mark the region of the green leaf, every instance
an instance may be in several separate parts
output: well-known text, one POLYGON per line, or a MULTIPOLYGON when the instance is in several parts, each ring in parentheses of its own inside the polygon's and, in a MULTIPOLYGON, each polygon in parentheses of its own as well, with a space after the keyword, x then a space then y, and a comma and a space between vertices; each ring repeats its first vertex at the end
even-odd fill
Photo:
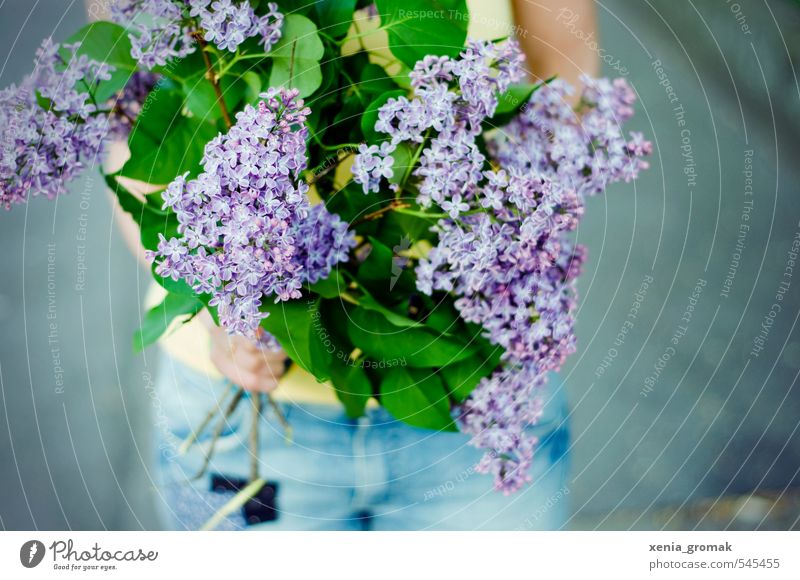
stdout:
POLYGON ((243 73, 240 78, 243 82, 245 87, 244 89, 243 102, 255 106, 261 99, 260 95, 262 91, 262 78, 254 71, 250 70, 243 73))
POLYGON ((136 62, 131 55, 131 44, 126 29, 112 22, 100 21, 89 24, 70 37, 64 44, 79 43, 80 47, 76 50, 78 55, 85 55, 99 62, 103 62, 114 67, 110 80, 100 82, 94 94, 95 98, 98 102, 106 101, 126 85, 130 77, 136 69, 136 62))
POLYGON ((347 32, 352 22, 356 3, 356 0, 317 0, 314 5, 321 31, 335 38, 343 37, 347 32))
POLYGON ((285 18, 280 41, 275 45, 269 55, 273 61, 269 82, 270 86, 275 87, 299 88, 301 98, 312 94, 322 84, 322 76, 319 63, 324 53, 324 47, 317 33, 317 26, 306 17, 295 14, 289 14, 285 18))
POLYGON ((386 373, 380 386, 380 403, 393 417, 410 425, 429 429, 455 431, 457 430, 450 415, 450 405, 447 393, 439 377, 426 371, 422 372, 404 368, 393 368, 386 373))
POLYGON ((343 405, 348 416, 354 418, 362 416, 369 400, 373 394, 370 380, 362 367, 348 359, 346 360, 336 360, 331 367, 331 378, 337 397, 343 405))
POLYGON ((392 324, 399 327, 424 327, 423 323, 413 320, 394 311, 382 305, 371 295, 366 294, 359 299, 359 306, 367 310, 379 312, 392 324))
POLYGON ((189 82, 193 79, 196 81, 204 76, 206 72, 205 64, 201 50, 195 50, 194 52, 182 58, 169 60, 166 65, 153 67, 153 72, 175 80, 182 84, 189 82))
MULTIPOLYGON (((156 250, 159 240, 159 233, 167 239, 177 236, 177 230, 178 224, 176 215, 172 212, 164 211, 151 205, 149 198, 147 203, 143 202, 131 193, 115 179, 117 174, 104 176, 108 186, 117 197, 121 208, 131 216, 140 229, 140 237, 143 247, 148 250, 156 250)), ((151 270, 155 281, 170 293, 186 297, 197 297, 193 289, 183 279, 175 280, 159 276, 155 271, 156 267, 153 263, 151 270)))
POLYGON ((384 295, 404 296, 415 289, 414 279, 406 263, 406 259, 395 255, 395 249, 408 249, 410 241, 407 237, 405 245, 402 238, 397 240, 393 250, 375 238, 370 236, 371 250, 359 267, 357 276, 359 283, 369 289, 370 293, 384 295))
POLYGON ((425 323, 441 333, 458 333, 463 321, 454 306, 452 298, 448 295, 442 300, 435 302, 430 297, 418 294, 422 301, 424 308, 427 313, 425 317, 425 323))
POLYGON ((442 335, 418 325, 414 327, 401 327, 390 322, 383 314, 361 307, 353 309, 348 322, 348 335, 355 346, 379 361, 403 360, 410 367, 440 367, 462 360, 477 353, 477 345, 473 344, 468 345, 453 337, 442 335))
POLYGON ((400 142, 392 154, 394 161, 392 168, 393 170, 393 176, 387 180, 393 184, 401 184, 405 176, 411 169, 414 163, 414 150, 406 142, 400 142))
POLYGON ((466 39, 469 16, 466 0, 375 0, 381 20, 381 26, 388 31, 389 47, 393 55, 412 69, 414 64, 429 54, 455 56, 462 50, 466 39))
POLYGON ((146 194, 144 202, 135 196, 116 179, 117 174, 104 174, 103 176, 106 183, 109 188, 116 196, 122 209, 134 217, 137 224, 141 226, 141 216, 142 212, 150 212, 162 216, 169 215, 170 211, 161 209, 160 202, 161 197, 159 193, 146 194))
POLYGON ((123 176, 153 184, 167 184, 187 171, 192 175, 198 174, 205 144, 218 134, 215 126, 182 115, 183 97, 181 92, 166 87, 151 92, 131 132, 129 139, 130 158, 119 173, 123 176))
POLYGON ((325 298, 331 299, 340 296, 347 288, 347 284, 342 275, 338 270, 333 270, 327 279, 317 281, 316 283, 309 285, 309 289, 314 292, 325 298))
POLYGON ((405 96, 408 92, 398 89, 385 92, 372 101, 367 107, 362 115, 360 124, 365 140, 369 143, 375 143, 383 140, 388 137, 386 134, 377 132, 374 127, 378 119, 378 109, 386 103, 390 99, 405 96))
POLYGON ((378 239, 387 244, 396 244, 400 240, 407 236, 412 244, 420 239, 434 240, 437 235, 430 230, 436 221, 429 218, 423 218, 398 212, 388 212, 380 221, 380 226, 375 234, 378 239))
MULTIPOLYGON (((337 214, 344 220, 351 223, 384 206, 391 198, 391 192, 385 190, 367 194, 363 193, 362 186, 351 182, 344 188, 325 200, 326 206, 330 211, 337 214)), ((375 222, 363 222, 359 228, 361 234, 361 226, 374 226, 375 222)))
POLYGON ((512 85, 503 93, 499 96, 498 105, 495 112, 497 114, 517 112, 529 99, 531 95, 540 85, 538 84, 522 84, 520 85, 512 85))
POLYGON ((180 316, 188 316, 188 320, 199 312, 204 306, 203 302, 192 296, 186 296, 169 293, 160 304, 152 308, 144 316, 141 328, 134 333, 133 347, 135 352, 139 352, 149 345, 157 341, 168 328, 174 319, 180 316))
POLYGON ((458 402, 464 401, 475 388, 481 379, 491 374, 498 366, 502 348, 496 346, 491 356, 477 355, 464 360, 441 368, 440 372, 453 398, 458 402))
MULTIPOLYGON (((378 65, 367 62, 361 69, 358 87, 362 94, 369 95, 380 95, 386 92, 398 89, 398 83, 391 77, 388 76, 384 68, 378 65)), ((407 93, 406 89, 403 93, 407 93)))
MULTIPOLYGON (((219 105, 217 96, 212 84, 203 77, 185 82, 182 86, 185 97, 185 105, 189 112, 201 122, 214 122, 222 118, 222 110, 219 105)), ((244 96, 247 85, 244 80, 230 75, 220 78, 219 83, 221 92, 228 111, 234 111, 244 96)))
POLYGON ((291 359, 302 368, 312 374, 321 382, 330 379, 331 355, 336 349, 319 311, 319 300, 310 300, 306 297, 277 303, 268 302, 262 305, 261 310, 271 315, 261 321, 261 326, 275 337, 291 359))
POLYGON ((523 108, 529 101, 532 94, 551 81, 556 77, 552 77, 542 82, 534 84, 527 84, 513 85, 505 92, 499 96, 497 108, 492 118, 484 120, 483 124, 483 130, 486 131, 503 126, 510 122, 523 108))

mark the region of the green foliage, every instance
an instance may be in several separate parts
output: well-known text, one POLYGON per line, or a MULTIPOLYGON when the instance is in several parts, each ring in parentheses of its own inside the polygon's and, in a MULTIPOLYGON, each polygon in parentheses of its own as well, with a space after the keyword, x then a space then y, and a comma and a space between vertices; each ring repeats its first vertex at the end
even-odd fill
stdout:
MULTIPOLYGON (((328 279, 304 286, 301 299, 274 303, 272 297, 264 297, 262 328, 274 336, 295 363, 321 381, 330 381, 348 416, 362 416, 370 399, 375 397, 394 417, 415 426, 440 430, 455 430, 450 406, 465 399, 481 379, 496 370, 502 350, 480 337, 481 329, 465 323, 455 310, 453 297, 439 292, 434 298, 417 294, 414 272, 416 262, 407 251, 417 242, 436 244, 434 208, 423 210, 414 202, 414 183, 408 178, 418 162, 420 148, 401 143, 394 153, 394 176, 388 181, 400 187, 365 194, 357 183, 334 183, 335 169, 361 143, 380 143, 386 136, 374 130, 379 108, 391 98, 409 94, 408 69, 427 54, 456 56, 464 45, 468 21, 466 0, 376 0, 382 28, 387 31, 390 50, 403 66, 399 76, 391 77, 362 51, 343 57, 339 48, 349 29, 357 0, 323 0, 298 7, 287 1, 281 3, 285 18, 281 39, 267 55, 255 39, 248 39, 235 54, 209 48, 207 54, 214 74, 209 75, 201 50, 156 69, 163 77, 145 102, 129 136, 130 158, 119 172, 105 177, 121 206, 139 225, 144 248, 155 249, 160 238, 177 236, 178 221, 173 211, 161 207, 160 193, 142 197, 133 194, 117 181, 117 176, 165 186, 181 174, 198 175, 205 145, 227 126, 212 78, 216 79, 231 118, 247 104, 257 104, 261 91, 280 86, 297 88, 313 111, 307 121, 309 129, 309 177, 328 209, 350 223, 362 246, 356 257, 334 270, 328 279)), ((83 43, 79 52, 117 67, 114 77, 97 88, 97 94, 105 99, 121 89, 138 64, 130 57, 130 44, 125 29, 110 23, 93 23, 72 38, 83 43)), ((210 295, 197 295, 187 283, 153 276, 168 292, 163 302, 146 313, 133 345, 138 350, 159 339, 173 320, 195 316, 204 306, 217 321, 216 309, 208 306, 210 295)), ((517 113, 536 86, 520 84, 500 97, 497 123, 517 113)))
POLYGON ((397 419, 414 426, 431 429, 453 431, 457 430, 450 415, 450 404, 447 393, 439 376, 428 371, 398 367, 387 371, 380 385, 380 400, 382 405, 397 419))
POLYGON ((327 279, 321 280, 309 286, 310 291, 314 292, 324 298, 335 298, 341 295, 346 289, 346 282, 340 272, 335 268, 327 279))
MULTIPOLYGON (((131 55, 131 44, 126 30, 120 26, 110 22, 101 21, 89 24, 70 37, 64 44, 81 43, 76 54, 85 55, 99 62, 103 62, 114 67, 110 80, 100 82, 93 92, 95 99, 99 102, 105 101, 123 88, 132 74, 136 69, 136 62, 131 55)), ((62 54, 66 53, 62 48, 62 54)))
POLYGON ((328 345, 328 332, 319 309, 320 303, 318 298, 308 297, 273 304, 268 298, 261 310, 270 314, 260 325, 277 339, 292 361, 321 381, 329 379, 332 360, 332 354, 328 345))
MULTIPOLYGON (((159 241, 159 234, 168 239, 177 235, 177 229, 178 223, 175 214, 161 210, 157 202, 153 200, 154 193, 146 197, 145 201, 141 200, 126 189, 116 178, 119 174, 104 176, 107 184, 118 200, 121 208, 131 216, 140 229, 140 237, 143 247, 148 250, 155 250, 159 241)), ((183 280, 177 281, 159 276, 152 267, 153 278, 164 288, 171 293, 189 297, 196 297, 195 291, 183 280)))
POLYGON ((387 30, 390 49, 394 56, 410 68, 419 60, 430 54, 456 56, 462 49, 466 40, 469 15, 465 0, 375 0, 381 20, 381 25, 387 30))
POLYGON ((481 379, 491 374, 497 367, 502 349, 495 347, 490 357, 480 354, 470 358, 441 368, 440 372, 453 399, 459 402, 463 402, 477 385, 481 379))
POLYGON ((498 105, 494 115, 491 119, 484 122, 484 129, 487 130, 505 125, 514 117, 518 114, 529 100, 532 94, 547 82, 553 79, 548 79, 545 83, 531 84, 529 83, 510 86, 507 91, 500 95, 499 94, 498 105))
POLYGON ((183 93, 169 82, 159 85, 151 92, 144 104, 143 109, 131 131, 128 143, 131 155, 119 174, 126 177, 153 184, 168 184, 178 176, 188 171, 192 175, 196 175, 200 168, 199 164, 202 157, 205 144, 217 135, 218 131, 215 125, 204 122, 196 117, 190 117, 183 114, 185 103, 183 93))
POLYGON ((379 360, 387 360, 405 359, 408 366, 421 368, 445 366, 472 356, 477 352, 477 346, 468 344, 455 337, 443 335, 421 325, 407 326, 403 327, 395 325, 382 313, 359 306, 351 313, 348 334, 353 344, 372 357, 379 360))
MULTIPOLYGON (((182 87, 185 98, 184 103, 186 108, 194 118, 202 123, 210 122, 215 123, 222 119, 222 111, 214 88, 203 76, 183 83, 182 87)), ((251 85, 244 78, 232 76, 221 77, 219 84, 228 111, 235 110, 241 102, 251 85)), ((255 81, 250 77, 251 82, 255 81)))
POLYGON ((374 295, 381 295, 388 298, 390 294, 404 296, 416 290, 412 273, 406 268, 402 267, 402 258, 398 258, 393 250, 375 238, 369 237, 371 248, 369 254, 359 267, 357 276, 359 283, 374 295))
POLYGON ((292 14, 286 16, 280 41, 275 45, 270 53, 270 57, 272 61, 272 69, 269 80, 269 85, 273 87, 281 86, 299 89, 301 97, 306 97, 314 93, 322 82, 322 75, 319 63, 324 53, 324 47, 317 33, 317 26, 310 20, 304 16, 292 14))
POLYGON ((147 346, 156 342, 168 328, 175 318, 184 316, 186 322, 199 312, 204 306, 203 302, 193 296, 168 293, 162 302, 148 311, 143 319, 141 328, 134 333, 133 346, 135 352, 139 352, 147 346))
POLYGON ((314 5, 320 30, 332 37, 337 38, 343 37, 347 32, 352 22, 354 9, 356 4, 356 0, 317 0, 314 5))
POLYGON ((337 397, 343 405, 348 416, 354 418, 362 416, 369 400, 373 394, 372 385, 364 369, 358 363, 348 360, 336 359, 331 368, 331 378, 337 397))

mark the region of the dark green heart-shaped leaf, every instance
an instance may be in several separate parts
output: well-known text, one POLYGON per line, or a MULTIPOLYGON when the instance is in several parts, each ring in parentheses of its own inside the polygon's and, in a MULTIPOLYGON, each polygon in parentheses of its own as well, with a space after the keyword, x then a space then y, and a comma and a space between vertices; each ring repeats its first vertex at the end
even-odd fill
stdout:
POLYGON ((183 115, 183 95, 180 91, 164 88, 151 92, 129 136, 129 146, 131 156, 119 173, 123 176, 152 184, 168 184, 178 176, 188 171, 192 175, 198 174, 205 144, 219 133, 213 125, 183 115))
POLYGON ((321 31, 332 37, 337 38, 343 37, 347 32, 352 22, 356 0, 316 0, 314 6, 321 31))
POLYGON ((319 299, 311 300, 303 298, 275 303, 267 296, 260 310, 271 314, 261 322, 261 326, 276 338, 289 357, 302 368, 309 372, 321 382, 330 379, 331 356, 335 347, 319 311, 319 299), (329 341, 333 345, 334 349, 329 347, 329 341))
POLYGON ((349 319, 348 334, 353 344, 375 359, 386 361, 404 360, 409 367, 436 367, 445 366, 473 355, 477 352, 477 345, 467 344, 453 337, 441 335, 422 326, 406 327, 397 326, 391 322, 381 313, 359 307, 353 310, 349 319))
POLYGON ((345 408, 346 414, 353 419, 362 416, 372 393, 372 386, 366 372, 357 362, 335 359, 331 367, 331 378, 338 398, 345 408))
POLYGON ((376 0, 376 4, 381 20, 381 27, 387 30, 390 49, 393 55, 412 69, 414 64, 429 54, 455 56, 462 50, 466 39, 469 16, 466 0, 376 0))
POLYGON ((324 47, 317 33, 317 27, 312 21, 302 15, 290 14, 285 18, 280 41, 275 45, 270 53, 273 64, 268 85, 275 87, 299 88, 301 98, 312 94, 322 84, 322 76, 319 62, 324 54, 324 47))
POLYGON ((380 385, 380 403, 397 419, 411 425, 428 429, 457 431, 450 414, 450 404, 447 393, 439 377, 428 371, 420 371, 400 367, 387 370, 380 385))

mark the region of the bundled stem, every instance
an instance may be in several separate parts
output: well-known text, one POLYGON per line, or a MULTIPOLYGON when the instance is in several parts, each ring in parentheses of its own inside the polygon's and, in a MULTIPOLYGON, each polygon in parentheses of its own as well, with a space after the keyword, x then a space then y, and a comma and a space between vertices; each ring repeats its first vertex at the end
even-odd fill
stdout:
POLYGON ((209 448, 205 456, 203 465, 199 471, 192 479, 195 480, 200 478, 206 473, 215 450, 217 442, 219 439, 226 423, 228 419, 233 413, 244 396, 245 391, 239 388, 222 416, 216 425, 211 440, 209 444, 209 448))
POLYGON ((260 393, 255 393, 251 396, 253 411, 253 418, 250 435, 251 466, 250 481, 256 481, 259 477, 259 456, 260 452, 259 429, 259 425, 261 416, 262 402, 262 398, 260 393))
MULTIPOLYGON (((192 431, 188 437, 183 441, 178 450, 179 455, 185 455, 192 446, 197 440, 199 434, 203 432, 218 412, 218 407, 211 408, 205 417, 198 427, 192 431)), ((234 385, 230 384, 228 389, 220 401, 221 402, 227 399, 230 394, 238 388, 234 385)))

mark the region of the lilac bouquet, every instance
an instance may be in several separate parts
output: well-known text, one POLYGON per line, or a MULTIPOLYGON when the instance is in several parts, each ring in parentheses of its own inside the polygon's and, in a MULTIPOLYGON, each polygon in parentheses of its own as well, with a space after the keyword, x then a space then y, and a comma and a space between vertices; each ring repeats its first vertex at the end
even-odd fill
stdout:
MULTIPOLYGON (((623 80, 585 79, 577 108, 569 104, 572 89, 560 81, 526 84, 523 55, 515 41, 467 41, 465 19, 409 23, 400 0, 375 2, 400 72, 392 76, 371 61, 366 50, 343 54, 342 47, 351 35, 352 5, 320 1, 301 15, 285 3, 224 0, 130 0, 117 4, 113 22, 92 23, 61 47, 47 41, 39 51, 35 73, 0 94, 0 201, 7 209, 34 196, 57 197, 84 166, 96 164, 106 141, 125 137, 132 155, 120 170, 104 178, 139 225, 155 280, 169 292, 135 337, 139 349, 158 339, 173 318, 191 316, 205 308, 226 331, 283 348, 293 362, 333 388, 350 417, 359 417, 373 397, 397 419, 427 429, 463 431, 485 454, 477 469, 493 475, 496 489, 510 494, 527 483, 538 442, 531 432, 541 413, 541 389, 574 349, 575 284, 586 252, 571 240, 589 197, 602 193, 610 183, 635 180, 651 147, 642 135, 621 129, 633 114, 634 93, 623 80), (141 197, 127 191, 119 177, 162 186, 158 192, 141 197), (379 364, 403 359, 404 365, 379 364)), ((464 1, 452 0, 464 14, 464 1)))

